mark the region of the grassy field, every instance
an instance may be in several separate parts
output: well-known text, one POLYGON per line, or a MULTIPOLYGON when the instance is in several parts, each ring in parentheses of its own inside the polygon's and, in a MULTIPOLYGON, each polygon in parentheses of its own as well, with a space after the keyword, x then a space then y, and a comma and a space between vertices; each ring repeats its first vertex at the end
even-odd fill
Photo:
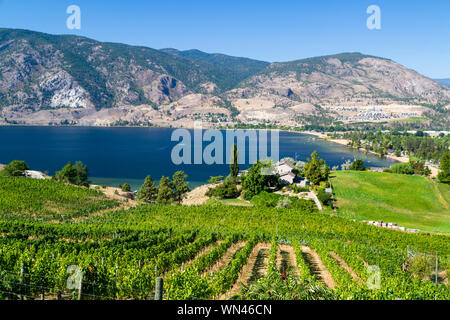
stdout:
POLYGON ((402 226, 419 229, 423 231, 450 234, 450 212, 445 202, 450 199, 450 186, 439 184, 437 188, 430 181, 423 177, 371 172, 340 171, 332 173, 332 180, 339 214, 345 217, 358 220, 382 220, 386 222, 395 222, 402 226))
POLYGON ((438 184, 438 187, 441 194, 445 200, 447 204, 450 204, 450 185, 444 184, 438 184))

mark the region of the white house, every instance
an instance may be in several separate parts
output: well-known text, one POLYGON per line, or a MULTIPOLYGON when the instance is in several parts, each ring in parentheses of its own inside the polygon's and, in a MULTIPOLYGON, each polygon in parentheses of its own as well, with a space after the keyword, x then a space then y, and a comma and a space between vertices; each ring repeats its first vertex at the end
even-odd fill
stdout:
POLYGON ((291 185, 293 184, 296 177, 296 174, 292 170, 296 167, 288 161, 281 161, 276 164, 274 169, 275 173, 279 175, 280 179, 284 184, 288 184, 291 185))
POLYGON ((280 179, 283 183, 291 185, 293 184, 296 177, 296 176, 292 171, 287 173, 280 175, 280 179))
POLYGON ((275 165, 276 171, 280 176, 280 177, 285 175, 288 173, 292 173, 292 172, 295 167, 290 162, 286 161, 282 161, 280 162, 275 165))

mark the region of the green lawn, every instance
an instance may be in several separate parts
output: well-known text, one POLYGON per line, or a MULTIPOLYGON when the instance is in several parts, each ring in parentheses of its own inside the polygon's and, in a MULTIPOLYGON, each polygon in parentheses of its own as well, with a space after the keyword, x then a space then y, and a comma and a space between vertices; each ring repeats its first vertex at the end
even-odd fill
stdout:
MULTIPOLYGON (((450 211, 439 198, 437 189, 432 182, 423 177, 371 172, 338 171, 332 173, 331 178, 333 185, 339 214, 345 217, 358 220, 382 220, 386 222, 395 222, 402 226, 419 229, 425 231, 440 233, 450 233, 450 211)), ((450 186, 439 184, 438 188, 444 199, 448 202, 450 195, 450 186)))
POLYGON ((440 191, 443 197, 447 203, 448 204, 450 204, 450 185, 446 184, 438 184, 439 191, 440 191))

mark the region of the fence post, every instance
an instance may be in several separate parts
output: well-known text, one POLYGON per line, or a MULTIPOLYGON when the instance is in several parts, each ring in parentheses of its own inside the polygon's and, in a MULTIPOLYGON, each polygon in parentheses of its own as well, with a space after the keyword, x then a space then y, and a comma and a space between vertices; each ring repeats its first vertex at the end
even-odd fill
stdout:
POLYGON ((436 251, 436 262, 435 269, 436 267, 435 282, 437 285, 438 281, 438 254, 436 251))
POLYGON ((117 291, 118 275, 118 263, 116 263, 115 281, 115 286, 114 299, 118 298, 117 297, 117 291))
POLYGON ((23 263, 21 264, 20 275, 20 296, 19 294, 20 300, 24 300, 23 293, 23 282, 24 270, 23 263))
POLYGON ((157 279, 156 277, 155 292, 155 300, 163 300, 163 279, 162 277, 158 277, 157 279))
POLYGON ((78 300, 82 300, 82 295, 83 279, 83 273, 81 273, 79 282, 78 295, 78 300))

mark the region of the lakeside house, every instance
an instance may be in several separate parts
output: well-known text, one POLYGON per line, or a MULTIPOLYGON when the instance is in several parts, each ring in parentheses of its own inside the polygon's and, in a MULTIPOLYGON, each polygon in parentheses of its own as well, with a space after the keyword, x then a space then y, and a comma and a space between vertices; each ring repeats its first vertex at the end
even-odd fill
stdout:
MULTIPOLYGON (((274 175, 278 175, 282 184, 287 185, 292 185, 297 182, 297 186, 303 187, 307 187, 310 183, 305 179, 299 179, 297 175, 294 171, 295 167, 290 161, 286 160, 281 160, 283 161, 278 162, 270 168, 267 168, 267 174, 274 175)), ((247 174, 249 170, 241 170, 238 175, 239 177, 247 174)))
POLYGON ((297 176, 293 171, 296 167, 291 163, 288 161, 284 160, 279 162, 275 165, 275 171, 279 176, 282 183, 288 185, 292 185, 295 181, 297 177, 297 176))
POLYGON ((294 182, 297 176, 293 172, 289 172, 285 174, 284 173, 281 177, 280 175, 280 179, 284 185, 285 184, 292 185, 294 182))

